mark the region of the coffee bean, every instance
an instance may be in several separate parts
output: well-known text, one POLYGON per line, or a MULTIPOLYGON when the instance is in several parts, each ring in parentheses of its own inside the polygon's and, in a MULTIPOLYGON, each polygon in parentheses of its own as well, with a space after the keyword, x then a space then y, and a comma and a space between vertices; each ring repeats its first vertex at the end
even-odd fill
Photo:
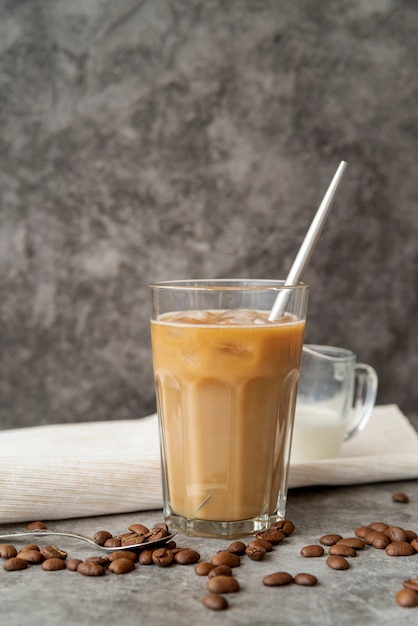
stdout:
POLYGON ((8 559, 3 563, 3 569, 7 571, 16 571, 20 570, 25 569, 29 566, 26 560, 16 557, 12 557, 8 559))
POLYGON ((397 492, 392 495, 392 500, 398 503, 409 503, 409 498, 407 494, 401 492, 397 492))
POLYGON ((344 545, 355 549, 356 550, 361 550, 365 548, 365 542, 361 539, 357 537, 350 537, 346 538, 343 538, 337 542, 337 545, 344 545))
POLYGON ((219 575, 219 576, 208 578, 207 585, 208 591, 212 593, 218 594, 227 593, 233 593, 238 592, 240 588, 239 583, 237 579, 233 577, 224 575, 219 575))
POLYGON ((98 564, 93 562, 81 562, 77 568, 77 572, 83 575, 88 576, 101 576, 105 574, 105 568, 98 564))
POLYGON ((12 558, 17 556, 17 549, 11 544, 0 544, 0 557, 6 559, 12 558))
POLYGON ((117 535, 115 535, 115 538, 120 540, 122 545, 123 541, 123 540, 127 539, 136 534, 132 532, 124 532, 126 533, 121 533, 117 535))
POLYGON ((56 557, 51 557, 49 558, 48 558, 43 561, 41 566, 42 570, 47 571, 57 571, 65 568, 65 562, 62 558, 56 557))
POLYGON ((152 555, 152 559, 155 564, 161 567, 167 567, 172 563, 174 559, 174 554, 169 550, 165 550, 167 549, 163 547, 153 550, 152 555))
POLYGON ((154 525, 150 532, 163 530, 166 534, 165 536, 169 534, 169 532, 168 525, 164 522, 160 522, 155 524, 154 525))
POLYGON ((391 541, 392 542, 404 542, 408 539, 405 532, 402 528, 394 526, 390 526, 389 528, 384 531, 391 541))
POLYGON ((115 537, 110 537, 112 538, 107 539, 104 544, 104 547, 110 547, 112 548, 121 546, 121 541, 120 539, 115 537))
POLYGON ((241 562, 239 557, 235 554, 232 553, 227 550, 221 550, 214 555, 211 560, 211 563, 216 566, 221 565, 227 565, 232 568, 240 566, 241 562))
POLYGON ((40 551, 39 545, 31 543, 33 544, 26 544, 23 546, 22 547, 20 551, 26 550, 35 550, 40 551))
POLYGON ((293 582, 299 585, 306 586, 314 586, 316 585, 318 581, 317 577, 311 574, 305 573, 299 573, 294 577, 293 582))
POLYGON ((122 539, 122 546, 130 546, 134 545, 141 544, 145 541, 145 535, 143 534, 133 533, 129 536, 127 536, 122 539))
POLYGON ((386 552, 388 556, 410 556, 415 553, 414 547, 409 543, 405 541, 396 541, 398 542, 393 542, 389 544, 386 548, 386 552))
POLYGON ((161 539, 165 537, 169 534, 168 526, 164 523, 159 523, 154 525, 154 526, 149 532, 145 534, 145 536, 148 541, 161 539))
POLYGON ((195 569, 195 573, 200 576, 205 576, 209 575, 212 570, 216 568, 215 567, 212 563, 208 562, 201 562, 196 564, 195 569))
POLYGON ((389 526, 389 525, 383 522, 372 522, 372 523, 368 525, 368 527, 370 530, 374 530, 378 532, 382 532, 383 533, 389 526))
POLYGON ((200 554, 198 551, 191 549, 182 549, 174 555, 174 559, 176 563, 182 565, 186 565, 193 564, 200 560, 200 554))
POLYGON ((131 531, 137 534, 141 534, 146 535, 150 532, 150 529, 144 525, 139 523, 133 523, 127 528, 131 531))
POLYGON ((135 552, 127 550, 123 550, 125 551, 119 551, 113 552, 109 555, 108 560, 111 562, 116 560, 120 558, 128 558, 130 559, 134 562, 138 561, 138 554, 135 552))
POLYGON ((135 569, 135 563, 131 559, 127 558, 120 558, 110 562, 108 569, 111 572, 118 575, 123 574, 129 573, 135 569))
POLYGON ((273 550, 273 546, 269 541, 262 539, 256 539, 249 542, 247 547, 258 547, 260 546, 264 548, 266 552, 270 552, 273 550))
POLYGON ((292 521, 288 520, 282 520, 277 522, 276 522, 271 525, 271 528, 277 528, 277 529, 282 531, 285 535, 285 536, 289 536, 293 533, 295 529, 295 525, 292 521))
POLYGON ((384 532, 374 530, 370 530, 363 538, 364 542, 368 545, 370 545, 377 549, 385 549, 390 542, 390 540, 388 536, 384 534, 384 532))
POLYGON ((85 559, 86 562, 92 562, 100 565, 105 568, 108 567, 110 561, 108 557, 104 556, 92 556, 85 559))
POLYGON ((232 568, 227 565, 222 565, 214 567, 212 570, 211 569, 208 573, 208 577, 211 578, 215 577, 220 575, 233 576, 232 568))
POLYGON ((69 570, 70 571, 77 571, 78 566, 82 563, 82 560, 77 558, 70 558, 72 559, 67 559, 65 562, 65 568, 69 570))
POLYGON ((93 538, 96 544, 100 546, 104 546, 108 540, 112 539, 113 537, 111 533, 107 531, 103 530, 99 530, 94 534, 93 538))
POLYGON ((398 591, 396 595, 396 602, 401 606, 405 608, 410 608, 418 606, 418 594, 414 591, 410 589, 405 588, 398 591))
POLYGON ((418 577, 414 578, 416 579, 410 579, 403 581, 403 586, 406 588, 414 590, 416 592, 418 592, 418 577))
POLYGON ((370 531, 370 528, 366 526, 360 526, 362 527, 358 527, 355 531, 355 535, 360 538, 364 540, 364 536, 370 531))
POLYGON ((43 522, 39 521, 35 521, 27 525, 26 530, 29 531, 43 530, 47 529, 47 527, 43 522))
POLYGON ((293 582, 293 578, 292 575, 286 572, 280 571, 281 572, 276 572, 265 576, 262 580, 263 585, 268 586, 278 586, 287 585, 293 582))
POLYGON ((223 596, 216 593, 211 593, 205 595, 202 601, 205 607, 209 609, 218 611, 219 610, 224 610, 228 608, 228 604, 227 600, 223 596))
POLYGON ((24 549, 17 554, 18 557, 23 559, 32 564, 39 564, 43 562, 44 561, 44 557, 40 551, 38 550, 28 549, 24 549))
POLYGON ((278 528, 272 527, 256 534, 256 538, 265 540, 269 541, 272 545, 276 545, 282 541, 286 536, 284 532, 278 528))
POLYGON ((327 557, 326 563, 331 569, 338 570, 345 570, 349 568, 349 564, 347 560, 342 556, 334 555, 327 557))
POLYGON ((418 536, 416 532, 411 530, 405 530, 406 540, 410 542, 413 540, 417 538, 417 536, 418 536))
POLYGON ((59 548, 55 546, 46 546, 41 549, 41 553, 44 557, 46 559, 55 558, 59 558, 63 560, 64 561, 67 557, 67 553, 59 548))
POLYGON ((167 536, 168 533, 163 529, 155 529, 150 531, 150 533, 146 535, 146 540, 149 541, 156 541, 160 539, 162 539, 167 536))
POLYGON ((324 549, 322 546, 316 545, 312 544, 314 545, 308 545, 303 547, 300 552, 303 556, 307 558, 320 557, 324 555, 324 549))
POLYGON ((349 546, 343 544, 337 543, 329 548, 329 554, 332 555, 336 555, 346 557, 356 557, 357 553, 355 549, 349 546))
POLYGON ((330 546, 335 544, 344 537, 338 534, 324 534, 319 540, 319 542, 323 545, 330 546))
POLYGON ((154 562, 152 558, 153 550, 151 549, 146 549, 141 551, 139 557, 139 561, 140 565, 150 565, 154 564, 154 562))
MULTIPOLYGON (((145 534, 140 534, 129 532, 130 533, 125 533, 118 535, 113 539, 119 540, 121 546, 131 546, 144 543, 145 541, 145 534)), ((105 545, 107 546, 108 542, 106 541, 105 545)))
POLYGON ((243 556, 245 553, 246 547, 245 543, 244 543, 240 541, 235 541, 229 545, 228 550, 230 552, 237 555, 238 556, 243 556))
POLYGON ((245 553, 251 560, 256 561, 258 561, 263 560, 266 554, 266 549, 261 545, 254 545, 250 546, 250 544, 246 549, 245 553))

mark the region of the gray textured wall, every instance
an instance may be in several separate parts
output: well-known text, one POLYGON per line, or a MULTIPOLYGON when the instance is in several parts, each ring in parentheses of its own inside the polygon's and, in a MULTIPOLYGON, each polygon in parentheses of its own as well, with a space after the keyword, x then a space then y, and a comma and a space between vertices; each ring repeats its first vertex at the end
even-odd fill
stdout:
POLYGON ((377 368, 380 378, 379 402, 397 402, 405 412, 417 411, 418 212, 417 201, 418 4, 409 0, 242 0, 0 0, 0 299, 1 313, 0 424, 2 428, 28 424, 138 417, 154 410, 147 307, 147 282, 156 279, 200 277, 284 277, 340 159, 350 163, 343 185, 305 277, 312 287, 306 341, 348 346, 377 368))

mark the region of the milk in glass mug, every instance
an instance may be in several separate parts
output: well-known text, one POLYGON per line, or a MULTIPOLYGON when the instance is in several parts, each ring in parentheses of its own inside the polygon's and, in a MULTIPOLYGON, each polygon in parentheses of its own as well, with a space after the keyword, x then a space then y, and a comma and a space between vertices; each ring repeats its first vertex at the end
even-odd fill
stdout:
POLYGON ((376 399, 378 384, 378 377, 373 367, 363 363, 357 363, 355 353, 347 349, 329 346, 304 344, 303 353, 292 441, 291 456, 291 463, 304 463, 318 460, 339 457, 342 443, 362 431, 370 418, 376 399))

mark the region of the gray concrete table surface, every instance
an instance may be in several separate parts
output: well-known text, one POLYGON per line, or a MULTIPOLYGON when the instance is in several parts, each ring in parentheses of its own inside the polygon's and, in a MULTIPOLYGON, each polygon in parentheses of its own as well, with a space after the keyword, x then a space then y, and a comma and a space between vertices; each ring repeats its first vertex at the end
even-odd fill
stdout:
MULTIPOLYGON (((241 565, 233 570, 242 588, 239 592, 228 596, 229 608, 222 612, 209 611, 201 603, 206 591, 206 577, 197 576, 193 566, 172 565, 166 568, 138 565, 131 573, 119 576, 107 572, 104 577, 91 578, 69 571, 45 572, 38 566, 30 566, 27 570, 7 572, 0 568, 0 623, 4 626, 55 626, 59 624, 83 626, 92 624, 129 626, 134 625, 197 624, 204 626, 213 624, 262 626, 281 625, 397 625, 418 623, 418 608, 403 608, 396 605, 395 596, 404 579, 418 576, 418 553, 408 557, 389 557, 384 551, 368 547, 349 560, 350 566, 347 571, 335 571, 326 566, 326 554, 318 558, 304 558, 300 553, 302 546, 316 543, 324 533, 338 533, 346 537, 353 536, 357 527, 378 521, 418 531, 418 480, 352 486, 303 488, 289 491, 286 517, 295 523, 296 530, 261 561, 255 562, 245 556, 241 558, 241 565), (264 575, 284 570, 295 576, 299 571, 317 575, 318 586, 305 587, 294 584, 275 588, 263 586, 262 581, 264 575), (410 501, 406 504, 395 503, 391 497, 397 490, 408 494, 410 501)), ((89 535, 100 529, 107 529, 114 534, 125 531, 134 520, 150 525, 162 520, 161 510, 117 515, 46 522, 50 529, 67 529, 89 535)), ((200 552, 202 561, 210 559, 216 551, 228 547, 230 540, 189 537, 179 533, 176 537, 177 545, 195 548, 200 552)), ((38 545, 57 545, 68 552, 68 557, 84 558, 102 553, 99 549, 71 539, 46 537, 35 540, 38 545)), ((25 524, 9 524, 0 526, 1 531, 25 528, 25 524)), ((26 540, 13 540, 17 548, 26 540)))

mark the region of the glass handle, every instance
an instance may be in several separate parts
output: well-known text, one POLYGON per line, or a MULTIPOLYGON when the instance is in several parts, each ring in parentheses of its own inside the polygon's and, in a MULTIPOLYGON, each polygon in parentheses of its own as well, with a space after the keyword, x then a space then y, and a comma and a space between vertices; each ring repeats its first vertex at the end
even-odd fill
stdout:
POLYGON ((357 363, 355 371, 355 384, 352 413, 350 421, 350 427, 344 438, 345 441, 351 438, 356 434, 362 431, 366 425, 369 419, 376 401, 378 385, 378 377, 376 371, 372 366, 362 363, 357 363))

